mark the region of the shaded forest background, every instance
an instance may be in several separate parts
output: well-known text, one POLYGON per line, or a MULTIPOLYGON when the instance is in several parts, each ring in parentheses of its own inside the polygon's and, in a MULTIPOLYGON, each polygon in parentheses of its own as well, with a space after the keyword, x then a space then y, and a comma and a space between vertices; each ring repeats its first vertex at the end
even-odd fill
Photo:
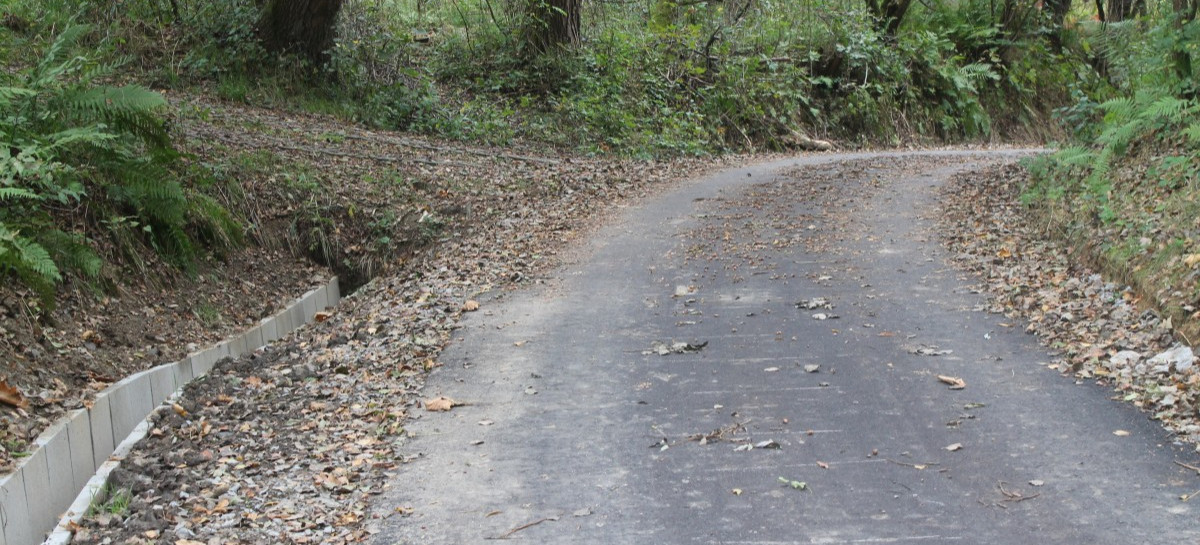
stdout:
POLYGON ((494 145, 524 142, 577 153, 655 159, 679 156, 814 148, 827 139, 844 148, 979 142, 1055 143, 1061 151, 1034 164, 1025 203, 1044 217, 1053 235, 1086 241, 1111 271, 1170 301, 1162 305, 1182 321, 1195 318, 1200 296, 1196 274, 1200 205, 1196 205, 1200 116, 1193 65, 1199 37, 1196 0, 599 0, 126 0, 113 2, 4 0, 0 52, 6 67, 0 83, 0 204, 0 272, 20 279, 38 298, 29 308, 51 307, 60 283, 74 279, 103 289, 114 277, 105 268, 130 266, 147 249, 184 271, 200 256, 220 256, 245 243, 246 224, 227 168, 184 158, 164 120, 171 107, 160 92, 202 94, 279 110, 333 115, 352 123, 494 145))

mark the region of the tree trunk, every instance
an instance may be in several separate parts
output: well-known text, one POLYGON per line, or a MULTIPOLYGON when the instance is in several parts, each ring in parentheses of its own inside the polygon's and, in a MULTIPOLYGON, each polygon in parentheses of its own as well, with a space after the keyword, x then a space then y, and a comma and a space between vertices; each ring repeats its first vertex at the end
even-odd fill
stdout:
POLYGON ((1066 14, 1070 11, 1072 4, 1072 0, 1045 0, 1044 5, 1049 13, 1051 21, 1055 31, 1061 31, 1064 23, 1066 14))
POLYGON ((1146 5, 1145 0, 1108 0, 1108 4, 1105 22, 1120 22, 1134 17, 1140 15, 1145 15, 1146 11, 1146 5))
POLYGON ((1063 52, 1063 37, 1065 17, 1070 10, 1072 5, 1072 0, 1044 0, 1044 7, 1048 11, 1051 25, 1051 31, 1049 37, 1051 45, 1059 52, 1063 52))
POLYGON ((528 0, 529 20, 526 32, 526 42, 537 55, 561 47, 572 47, 581 43, 581 0, 528 0))
POLYGON ((328 59, 328 52, 334 44, 336 19, 343 0, 268 0, 259 22, 259 32, 264 46, 269 51, 279 53, 293 52, 301 55, 318 67, 328 59))
POLYGON ((1184 26, 1195 20, 1200 4, 1200 0, 1173 0, 1172 5, 1175 19, 1174 23, 1176 35, 1176 42, 1172 55, 1173 69, 1183 85, 1182 94, 1188 98, 1194 98, 1199 90, 1194 80, 1192 57, 1187 44, 1182 38, 1184 26))
POLYGON ((869 0, 865 0, 867 8, 876 21, 876 29, 889 38, 895 37, 910 5, 912 0, 869 0))

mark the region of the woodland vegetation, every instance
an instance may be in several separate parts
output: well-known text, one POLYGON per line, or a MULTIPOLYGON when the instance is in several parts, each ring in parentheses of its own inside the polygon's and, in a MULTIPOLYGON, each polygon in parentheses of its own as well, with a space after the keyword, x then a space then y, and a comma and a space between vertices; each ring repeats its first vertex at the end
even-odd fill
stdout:
POLYGON ((122 1, 4 0, 0 36, 0 139, 0 269, 41 294, 42 305, 53 305, 55 287, 67 277, 103 288, 106 267, 136 265, 147 247, 185 270, 196 255, 226 252, 244 241, 235 186, 216 165, 183 159, 164 120, 168 104, 158 91, 201 92, 230 101, 336 115, 350 122, 499 145, 518 140, 589 153, 648 158, 804 147, 816 137, 846 147, 965 142, 1054 142, 1062 151, 1035 164, 1026 199, 1060 235, 1082 237, 1100 230, 1111 234, 1096 254, 1117 259, 1116 270, 1156 291, 1178 292, 1176 314, 1195 313, 1198 282, 1185 266, 1160 279, 1151 273, 1196 257, 1200 120, 1194 64, 1200 37, 1196 0, 744 0, 310 0, 126 0, 122 1), (1126 196, 1151 193, 1151 201, 1126 196))

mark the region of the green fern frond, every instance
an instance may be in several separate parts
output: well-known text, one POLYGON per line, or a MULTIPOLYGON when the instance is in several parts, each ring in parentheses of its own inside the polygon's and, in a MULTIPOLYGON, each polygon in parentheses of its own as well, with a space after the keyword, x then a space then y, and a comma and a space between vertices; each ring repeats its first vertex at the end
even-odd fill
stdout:
POLYGON ((58 268, 45 248, 21 234, 19 230, 12 229, 4 223, 0 223, 0 273, 14 273, 27 285, 35 289, 46 300, 52 299, 54 286, 62 280, 58 268))
POLYGON ((132 85, 118 87, 100 86, 76 91, 64 94, 61 101, 74 108, 100 114, 120 112, 133 113, 151 113, 167 105, 166 100, 158 93, 140 86, 132 85))
POLYGON ((202 242, 219 250, 230 250, 244 243, 245 229, 232 213, 210 196, 196 191, 189 191, 188 194, 190 230, 197 233, 197 238, 202 242))
POLYGON ((98 277, 103 265, 103 261, 87 243, 82 235, 64 232, 60 230, 55 229, 39 234, 38 242, 45 247, 56 263, 60 264, 65 268, 77 271, 87 278, 94 279, 98 277))
POLYGON ((0 187, 0 202, 22 199, 35 200, 42 200, 44 196, 29 190, 18 187, 0 187))
POLYGON ((1073 146, 1071 147, 1063 148, 1054 154, 1054 158, 1061 164, 1070 167, 1092 167, 1096 158, 1096 153, 1090 148, 1079 146, 1073 146))
POLYGON ((36 92, 22 87, 0 86, 0 105, 11 106, 14 101, 23 98, 28 98, 36 96, 36 92))
POLYGON ((102 147, 117 139, 116 135, 106 131, 102 125, 91 125, 93 126, 74 127, 44 136, 46 149, 51 151, 64 148, 80 142, 102 147))
POLYGON ((45 88, 58 81, 62 76, 75 70, 83 63, 84 58, 78 57, 62 60, 63 55, 85 34, 90 31, 91 27, 87 25, 77 25, 65 29, 46 50, 42 59, 29 76, 29 86, 35 89, 45 88))
POLYGON ((1183 130, 1182 133, 1194 145, 1200 145, 1200 121, 1192 124, 1183 130))
POLYGON ((1123 123, 1133 118, 1137 111, 1134 99, 1131 97, 1117 97, 1099 104, 1099 108, 1105 112, 1105 121, 1115 123, 1123 123))
POLYGON ((1163 120, 1178 123, 1182 121, 1186 113, 1192 105, 1191 101, 1168 95, 1159 98, 1145 107, 1139 114, 1139 117, 1148 120, 1163 120))
POLYGON ((1100 143, 1104 145, 1105 149, 1114 151, 1118 155, 1123 154, 1131 142, 1136 138, 1142 135, 1146 131, 1147 123, 1139 119, 1130 121, 1120 124, 1115 124, 1105 129, 1097 139, 1100 143))

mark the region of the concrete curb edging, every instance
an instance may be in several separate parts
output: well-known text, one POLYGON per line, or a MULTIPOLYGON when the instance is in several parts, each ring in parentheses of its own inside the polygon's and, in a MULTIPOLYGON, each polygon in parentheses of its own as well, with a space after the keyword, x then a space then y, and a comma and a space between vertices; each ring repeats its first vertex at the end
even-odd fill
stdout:
POLYGON ((109 476, 131 450, 149 431, 148 416, 165 401, 175 399, 188 382, 205 374, 222 358, 240 356, 262 347, 313 321, 317 312, 337 305, 340 300, 339 281, 335 276, 329 283, 306 293, 257 325, 178 361, 164 364, 129 376, 97 394, 91 407, 73 411, 43 432, 33 443, 33 452, 10 474, 0 478, 0 545, 34 545, 43 542, 48 545, 64 545, 72 539, 73 529, 95 500, 103 500, 109 476))

